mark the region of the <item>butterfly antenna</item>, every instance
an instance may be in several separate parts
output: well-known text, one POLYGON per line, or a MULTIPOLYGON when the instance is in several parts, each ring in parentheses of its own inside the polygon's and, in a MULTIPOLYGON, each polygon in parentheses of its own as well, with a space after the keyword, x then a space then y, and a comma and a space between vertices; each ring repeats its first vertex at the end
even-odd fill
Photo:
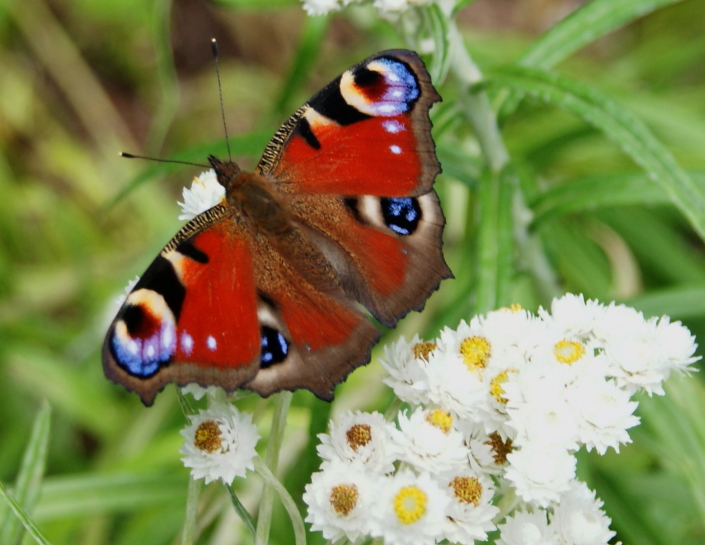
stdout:
POLYGON ((205 168, 209 168, 209 166, 203 164, 184 161, 176 160, 164 159, 160 159, 156 158, 137 155, 132 154, 124 152, 119 152, 119 156, 130 159, 142 159, 151 161, 156 162, 168 163, 189 165, 194 166, 205 168))
POLYGON ((216 38, 213 38, 211 42, 214 59, 216 74, 217 76, 220 104, 221 113, 223 125, 228 153, 229 161, 232 162, 232 159, 226 123, 225 119, 223 98, 220 74, 219 69, 219 56, 216 38))

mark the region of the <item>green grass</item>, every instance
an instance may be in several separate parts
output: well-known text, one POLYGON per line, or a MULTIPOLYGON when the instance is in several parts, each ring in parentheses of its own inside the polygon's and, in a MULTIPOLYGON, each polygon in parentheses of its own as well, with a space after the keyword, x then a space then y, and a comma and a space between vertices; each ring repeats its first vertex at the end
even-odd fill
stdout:
MULTIPOLYGON (((13 507, 0 499, 0 544, 33 543, 36 528, 51 545, 180 544, 189 481, 178 455, 184 418, 172 386, 165 390, 150 409, 104 378, 100 362, 101 341, 125 285, 143 270, 179 227, 177 200, 198 169, 119 159, 118 150, 203 163, 208 154, 225 155, 216 82, 210 57, 210 37, 220 39, 224 100, 234 157, 250 169, 279 123, 329 79, 373 52, 412 43, 368 9, 358 7, 327 18, 307 19, 296 1, 196 3, 9 0, 0 7, 0 479, 14 499, 13 507)), ((449 58, 453 29, 432 9, 427 19, 436 54, 426 57, 434 75, 448 75, 438 88, 445 101, 433 109, 434 133, 444 171, 436 184, 448 220, 444 249, 457 280, 445 282, 421 315, 413 313, 374 350, 372 364, 355 372, 338 390, 332 413, 347 409, 384 410, 391 399, 376 361, 382 345, 399 334, 430 336, 474 313, 517 302, 533 311, 563 291, 579 292, 606 302, 619 299, 651 315, 667 314, 683 322, 701 339, 705 334, 705 38, 705 4, 696 0, 594 0, 546 32, 532 35, 508 25, 498 32, 473 25, 475 5, 460 14, 459 27, 470 58, 484 75, 481 81, 466 80, 449 58), (514 188, 520 192, 529 220, 517 225, 514 188)), ((581 453, 579 471, 603 500, 619 539, 631 545, 694 545, 705 541, 705 390, 700 376, 669 381, 666 398, 639 398, 642 424, 631 432, 634 444, 603 457, 581 453)), ((316 466, 315 435, 325 430, 331 407, 306 392, 294 394, 284 438, 278 475, 296 501, 316 466)), ((252 543, 223 486, 209 485, 202 490, 197 520, 198 545, 252 543)), ((251 395, 237 405, 251 411, 267 439, 273 403, 251 395)), ((262 483, 255 474, 233 485, 245 508, 255 514, 262 483)), ((271 543, 292 544, 294 535, 285 510, 275 501, 271 543)), ((320 536, 308 535, 308 543, 322 543, 320 536)))

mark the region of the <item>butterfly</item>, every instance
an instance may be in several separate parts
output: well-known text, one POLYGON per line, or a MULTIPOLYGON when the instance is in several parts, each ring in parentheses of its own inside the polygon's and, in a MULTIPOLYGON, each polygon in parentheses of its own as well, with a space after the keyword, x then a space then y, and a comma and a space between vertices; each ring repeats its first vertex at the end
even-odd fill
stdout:
POLYGON ((420 310, 443 279, 453 278, 442 253, 442 236, 445 219, 432 184, 440 169, 431 135, 430 107, 440 99, 421 60, 412 50, 388 50, 373 55, 341 74, 297 110, 274 134, 253 173, 243 172, 238 165, 209 156, 209 161, 226 193, 225 200, 189 221, 162 250, 130 292, 108 330, 101 353, 106 377, 137 393, 148 407, 167 383, 217 385, 229 391, 242 387, 266 396, 281 390, 308 389, 321 399, 332 401, 334 387, 356 368, 368 362, 381 333, 362 310, 362 306, 384 326, 392 327, 411 310, 420 310))

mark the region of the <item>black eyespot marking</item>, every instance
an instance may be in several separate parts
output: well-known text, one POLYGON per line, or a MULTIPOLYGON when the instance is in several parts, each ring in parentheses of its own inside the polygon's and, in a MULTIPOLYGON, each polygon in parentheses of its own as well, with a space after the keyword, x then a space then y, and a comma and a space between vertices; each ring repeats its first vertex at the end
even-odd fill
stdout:
POLYGON ((294 132, 302 137, 307 144, 312 148, 316 150, 321 149, 321 145, 318 139, 311 129, 310 123, 308 121, 305 117, 302 117, 297 126, 294 132))
POLYGON ((276 364, 280 363, 286 359, 289 351, 289 343, 283 335, 277 330, 268 326, 261 327, 261 349, 260 368, 264 369, 276 364))
POLYGON ((358 222, 363 223, 363 221, 358 208, 358 199, 354 197, 346 197, 342 200, 347 209, 358 222))
POLYGON ((345 126, 371 118, 372 116, 362 113, 356 108, 347 103, 341 94, 340 87, 341 78, 338 77, 310 100, 308 104, 318 112, 339 124, 345 126))
POLYGON ((407 197, 405 198, 382 198, 380 202, 385 224, 392 230, 401 235, 410 235, 416 230, 422 217, 421 209, 416 198, 407 197))
POLYGON ((176 248, 176 251, 185 256, 196 262, 203 264, 207 264, 209 262, 209 258, 207 254, 196 247, 191 239, 187 239, 179 244, 176 248))
POLYGON ((367 95, 371 98, 378 99, 383 96, 387 88, 385 77, 377 71, 370 70, 365 67, 362 67, 354 71, 353 75, 354 81, 357 86, 365 90, 367 95))
POLYGON ((271 298, 268 294, 260 290, 257 290, 257 295, 259 299, 263 302, 269 307, 276 310, 278 306, 275 300, 271 298))
POLYGON ((127 305, 121 319, 123 320, 131 337, 135 337, 139 336, 141 330, 144 322, 145 314, 141 306, 133 305, 127 305))
POLYGON ((184 299, 186 295, 186 291, 176 274, 171 262, 160 255, 155 259, 135 286, 134 290, 143 288, 157 292, 162 296, 178 322, 184 299))

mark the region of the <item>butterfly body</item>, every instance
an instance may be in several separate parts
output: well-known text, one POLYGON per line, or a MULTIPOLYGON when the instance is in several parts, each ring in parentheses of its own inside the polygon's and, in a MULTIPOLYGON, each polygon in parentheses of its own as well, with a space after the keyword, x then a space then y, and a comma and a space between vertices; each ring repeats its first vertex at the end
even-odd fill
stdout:
POLYGON ((361 304, 379 321, 390 328, 410 310, 421 310, 427 298, 450 273, 441 252, 444 218, 431 183, 440 170, 430 134, 429 108, 438 98, 423 64, 412 51, 397 50, 378 53, 345 72, 300 108, 274 135, 254 173, 243 172, 236 164, 209 158, 220 184, 225 187, 225 200, 192 220, 167 244, 130 293, 109 330, 102 350, 105 375, 139 394, 148 406, 167 382, 216 384, 230 391, 242 386, 266 396, 280 389, 307 388, 323 399, 332 399, 333 387, 356 367, 369 361, 370 351, 381 334, 360 309, 361 304))

